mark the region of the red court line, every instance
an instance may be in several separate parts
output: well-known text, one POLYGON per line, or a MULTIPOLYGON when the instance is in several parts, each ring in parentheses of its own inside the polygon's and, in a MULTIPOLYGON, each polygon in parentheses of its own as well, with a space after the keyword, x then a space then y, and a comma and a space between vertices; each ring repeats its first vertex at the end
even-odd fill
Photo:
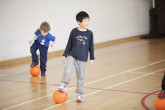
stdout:
MULTIPOLYGON (((92 89, 105 91, 109 91, 122 92, 131 93, 144 94, 150 94, 148 93, 139 92, 133 91, 123 91, 119 90, 107 89, 94 88, 89 87, 85 87, 83 88, 92 89)), ((154 95, 158 95, 156 94, 151 94, 154 95)))
POLYGON ((141 104, 143 107, 144 108, 146 109, 144 110, 151 110, 146 106, 145 101, 148 97, 156 93, 162 91, 160 90, 158 91, 156 91, 148 94, 144 96, 141 100, 141 104))
POLYGON ((0 79, 5 78, 11 77, 14 76, 21 74, 23 74, 27 72, 28 71, 24 72, 23 72, 10 75, 0 77, 0 79))
MULTIPOLYGON (((112 53, 118 51, 122 51, 120 50, 134 48, 140 46, 146 45, 146 42, 145 44, 137 45, 133 47, 129 47, 116 50, 110 51, 105 52, 105 53, 98 54, 95 56, 100 56, 108 53, 112 53)), ((4 76, 0 77, 0 79, 6 78, 18 75, 19 74, 23 74, 28 72, 30 71, 25 71, 27 72, 18 73, 6 76, 4 76)), ((158 40, 160 41, 155 41, 148 44, 151 44, 158 43, 162 41, 165 41, 165 40, 158 40)), ((54 66, 58 66, 64 64, 62 63, 58 64, 57 64, 49 66, 48 68, 54 66)))
MULTIPOLYGON (((149 96, 154 95, 159 95, 154 93, 161 92, 159 91, 161 90, 150 93, 139 92, 133 91, 127 91, 117 90, 109 89, 95 88, 89 87, 85 87, 83 88, 90 89, 98 90, 107 91, 120 92, 129 93, 142 94, 146 94, 141 100, 141 104, 144 109, 147 110, 151 110, 145 105, 145 101, 149 96)), ((59 84, 50 84, 46 83, 32 82, 19 81, 11 80, 0 80, 3 81, 9 81, 14 82, 29 83, 35 84, 44 85, 59 86, 59 84)), ((75 86, 67 86, 70 87, 77 87, 75 86)))
POLYGON ((42 85, 46 85, 59 86, 59 84, 54 84, 42 83, 35 81, 37 82, 28 82, 22 81, 10 80, 0 80, 0 81, 4 81, 15 82, 28 83, 38 84, 42 85))
MULTIPOLYGON (((150 95, 158 95, 154 93, 159 92, 157 91, 153 93, 147 93, 132 91, 123 91, 119 90, 107 89, 97 88, 89 87, 85 87, 83 88, 89 89, 100 90, 104 91, 108 91, 121 92, 131 93, 142 94, 146 94, 147 98, 149 94, 150 95)), ((36 84, 43 85, 49 85, 54 86, 58 86, 61 84, 50 84, 46 83, 34 82, 28 82, 22 81, 8 80, 0 80, 2 81, 6 81, 15 82, 28 83, 36 84)), ((66 86, 69 87, 77 87, 75 86, 66 86)), ((144 98, 144 100, 145 100, 145 99, 144 98)))
MULTIPOLYGON (((14 76, 21 74, 29 73, 29 71, 25 71, 25 72, 18 73, 10 75, 0 77, 0 80, 4 78, 6 78, 14 76)), ((58 64, 52 65, 48 67, 49 69, 49 67, 62 65, 64 63, 60 63, 58 64)), ((30 66, 29 69, 30 71, 30 66)))

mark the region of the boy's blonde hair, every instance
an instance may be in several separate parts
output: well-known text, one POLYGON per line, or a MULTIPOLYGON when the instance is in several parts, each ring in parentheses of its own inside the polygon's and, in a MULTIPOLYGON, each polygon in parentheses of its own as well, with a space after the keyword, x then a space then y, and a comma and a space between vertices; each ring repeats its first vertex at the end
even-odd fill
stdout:
POLYGON ((40 29, 44 31, 45 32, 46 32, 50 31, 50 27, 49 23, 45 21, 46 22, 42 22, 41 26, 40 24, 40 29))

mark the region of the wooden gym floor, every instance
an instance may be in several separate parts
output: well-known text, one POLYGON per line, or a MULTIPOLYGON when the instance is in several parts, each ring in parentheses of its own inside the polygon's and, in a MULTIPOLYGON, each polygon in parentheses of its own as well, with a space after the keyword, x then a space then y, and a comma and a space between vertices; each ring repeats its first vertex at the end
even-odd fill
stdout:
POLYGON ((161 82, 163 75, 165 67, 165 39, 152 39, 148 40, 140 39, 127 42, 120 43, 101 48, 95 50, 95 55, 96 59, 94 62, 94 66, 91 68, 89 62, 87 63, 86 68, 86 72, 84 102, 80 103, 75 102, 76 95, 75 91, 76 83, 76 79, 75 70, 73 73, 72 79, 70 83, 67 87, 68 99, 65 103, 61 104, 55 104, 52 98, 52 95, 55 90, 57 90, 61 80, 65 64, 61 63, 61 57, 53 57, 48 59, 47 70, 46 77, 32 77, 29 72, 30 67, 29 66, 31 62, 17 63, 11 65, 1 66, 0 67, 0 109, 7 110, 155 110, 154 103, 161 88, 161 82))

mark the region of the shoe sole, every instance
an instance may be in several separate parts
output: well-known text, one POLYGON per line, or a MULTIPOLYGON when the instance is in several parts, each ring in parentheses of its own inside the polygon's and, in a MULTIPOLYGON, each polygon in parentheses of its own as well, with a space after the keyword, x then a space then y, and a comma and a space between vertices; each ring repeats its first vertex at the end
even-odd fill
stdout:
POLYGON ((84 102, 81 100, 76 100, 76 102, 84 102))
POLYGON ((158 96, 158 98, 165 99, 165 97, 162 97, 158 96))
POLYGON ((33 64, 35 65, 30 65, 30 67, 34 67, 39 65, 37 64, 33 64))
POLYGON ((39 65, 33 65, 35 66, 31 65, 33 66, 30 65, 30 67, 34 67, 39 65))
POLYGON ((63 90, 59 89, 58 91, 63 92, 67 90, 63 90))

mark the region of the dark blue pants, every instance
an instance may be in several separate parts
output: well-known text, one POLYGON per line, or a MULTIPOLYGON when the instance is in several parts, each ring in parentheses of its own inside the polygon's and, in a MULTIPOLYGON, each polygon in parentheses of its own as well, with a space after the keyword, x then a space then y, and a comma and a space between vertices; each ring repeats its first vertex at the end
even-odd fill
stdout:
POLYGON ((30 50, 32 55, 32 60, 34 63, 38 63, 38 58, 37 51, 39 48, 40 56, 40 64, 41 72, 45 72, 46 70, 47 57, 48 47, 42 45, 37 41, 35 41, 31 47, 30 46, 30 50))
POLYGON ((162 90, 165 90, 165 73, 164 71, 164 76, 162 80, 162 86, 161 84, 162 90))

